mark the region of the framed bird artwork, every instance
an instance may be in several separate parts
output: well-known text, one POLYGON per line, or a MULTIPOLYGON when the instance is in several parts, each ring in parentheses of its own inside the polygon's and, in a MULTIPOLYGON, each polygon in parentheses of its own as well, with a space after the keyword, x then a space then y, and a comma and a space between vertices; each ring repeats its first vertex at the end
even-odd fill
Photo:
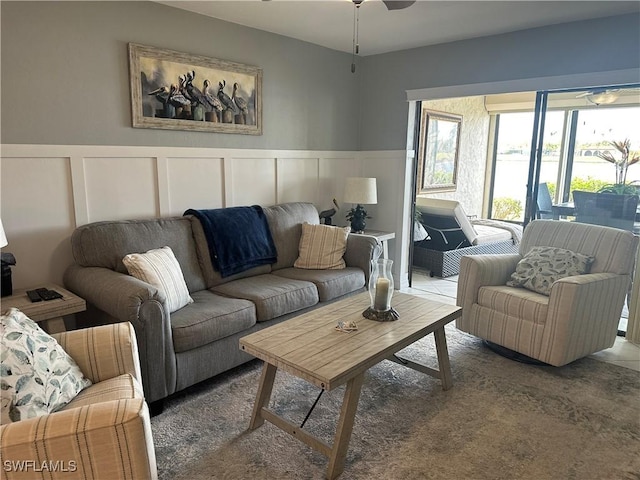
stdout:
POLYGON ((262 135, 262 69, 256 67, 218 59, 136 44, 129 42, 129 60, 132 118, 132 126, 136 128, 148 128, 262 135))

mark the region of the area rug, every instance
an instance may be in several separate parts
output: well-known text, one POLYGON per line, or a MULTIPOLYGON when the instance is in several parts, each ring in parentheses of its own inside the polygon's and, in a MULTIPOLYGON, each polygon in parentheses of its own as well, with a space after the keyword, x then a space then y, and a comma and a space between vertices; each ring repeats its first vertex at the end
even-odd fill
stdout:
MULTIPOLYGON (((585 357, 562 368, 522 364, 499 356, 484 346, 480 340, 448 326, 446 330, 454 381, 453 389, 443 391, 438 380, 385 360, 366 374, 342 479, 581 479, 640 479, 640 373, 585 357)), ((327 458, 268 423, 251 432, 248 428, 262 363, 254 361, 184 391, 166 401, 165 411, 151 419, 160 479, 323 479, 326 472, 327 458)), ((278 372, 270 407, 299 425, 317 396, 318 389, 287 374, 278 372)), ((324 393, 304 428, 328 442, 332 441, 344 389, 324 393)), ((401 354, 435 367, 438 363, 431 335, 404 350, 401 354)))

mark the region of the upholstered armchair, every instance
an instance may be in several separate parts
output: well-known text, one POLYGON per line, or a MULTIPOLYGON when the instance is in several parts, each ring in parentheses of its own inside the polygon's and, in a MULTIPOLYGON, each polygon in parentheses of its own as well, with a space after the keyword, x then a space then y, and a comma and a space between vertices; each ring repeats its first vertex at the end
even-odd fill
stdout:
POLYGON ((457 304, 463 308, 462 316, 455 322, 457 328, 493 343, 550 365, 561 366, 592 353, 611 347, 614 343, 623 305, 631 280, 638 240, 631 232, 612 228, 571 222, 547 220, 535 220, 528 224, 524 231, 518 254, 466 256, 462 258, 457 293, 457 304), (555 247, 594 257, 588 273, 564 277, 550 284, 549 296, 525 288, 506 286, 521 259, 535 246, 555 247))
POLYGON ((129 322, 108 325, 52 335, 66 352, 73 358, 84 374, 93 384, 82 391, 62 409, 50 414, 0 425, 0 451, 2 478, 10 479, 157 479, 156 464, 148 411, 142 392, 139 361, 134 330, 129 322))

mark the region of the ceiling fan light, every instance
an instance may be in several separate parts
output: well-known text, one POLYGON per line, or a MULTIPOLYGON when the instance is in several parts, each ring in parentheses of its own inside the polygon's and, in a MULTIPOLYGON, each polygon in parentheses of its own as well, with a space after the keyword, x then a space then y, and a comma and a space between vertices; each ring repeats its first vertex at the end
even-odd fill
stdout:
POLYGON ((591 103, 595 105, 607 104, 611 104, 615 102, 618 98, 618 94, 611 92, 600 92, 602 93, 591 94, 586 96, 586 99, 591 103))

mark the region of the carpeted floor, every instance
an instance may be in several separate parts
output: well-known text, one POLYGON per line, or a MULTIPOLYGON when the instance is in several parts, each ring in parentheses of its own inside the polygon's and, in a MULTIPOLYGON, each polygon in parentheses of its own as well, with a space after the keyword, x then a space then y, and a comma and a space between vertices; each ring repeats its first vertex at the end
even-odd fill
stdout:
MULTIPOLYGON (((439 381, 386 360, 367 372, 342 479, 580 479, 640 479, 640 373, 587 358, 561 368, 526 365, 502 358, 484 347, 480 340, 447 326, 447 337, 454 378, 453 389, 442 391, 439 381)), ((323 479, 326 471, 327 459, 268 423, 253 432, 247 430, 262 364, 256 361, 184 391, 168 401, 163 413, 151 419, 160 479, 323 479)), ((271 407, 300 424, 319 391, 292 376, 278 372, 271 407)), ((304 428, 331 443, 345 387, 324 394, 304 428)), ((407 348, 403 353, 430 365, 437 366, 432 336, 407 348)))

